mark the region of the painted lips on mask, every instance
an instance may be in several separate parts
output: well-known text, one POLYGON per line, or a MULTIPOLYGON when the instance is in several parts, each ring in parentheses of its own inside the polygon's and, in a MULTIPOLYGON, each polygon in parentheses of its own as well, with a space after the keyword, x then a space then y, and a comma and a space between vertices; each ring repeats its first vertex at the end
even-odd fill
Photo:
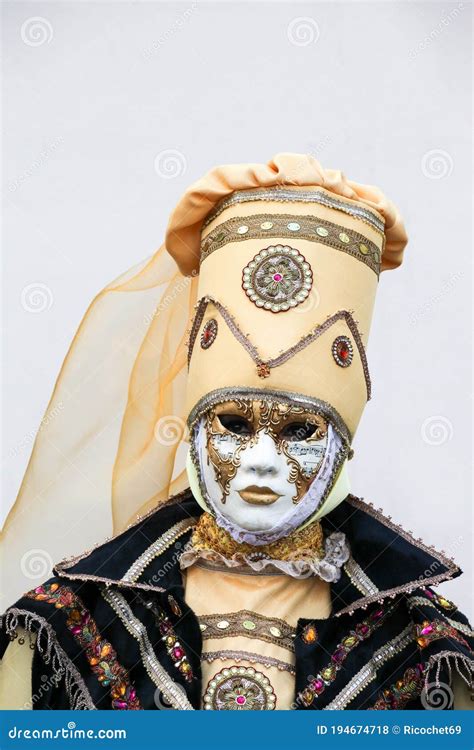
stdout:
POLYGON ((252 505, 272 505, 281 495, 273 491, 270 487, 266 486, 260 487, 256 485, 249 485, 249 486, 237 492, 245 502, 252 505))

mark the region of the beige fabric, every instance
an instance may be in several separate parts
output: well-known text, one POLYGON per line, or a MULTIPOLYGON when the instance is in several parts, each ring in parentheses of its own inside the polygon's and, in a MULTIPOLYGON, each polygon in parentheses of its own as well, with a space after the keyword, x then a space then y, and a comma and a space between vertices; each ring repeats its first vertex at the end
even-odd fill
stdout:
POLYGON ((30 647, 30 639, 34 644, 36 636, 27 634, 23 629, 18 628, 18 637, 7 648, 3 658, 0 662, 0 710, 32 710, 32 664, 34 651, 30 647), (22 637, 26 641, 22 644, 18 642, 22 637))
MULTIPOLYGON (((299 618, 325 619, 329 616, 331 607, 329 584, 318 578, 295 579, 282 575, 246 575, 205 568, 195 564, 185 572, 185 601, 198 616, 213 614, 227 614, 247 610, 266 616, 283 620, 295 628, 299 618)), ((203 652, 228 650, 249 652, 254 655, 251 661, 244 659, 237 661, 230 658, 220 658, 210 662, 203 660, 203 694, 214 675, 224 668, 231 666, 252 667, 268 677, 277 697, 276 709, 290 709, 294 698, 294 677, 290 672, 259 663, 258 658, 271 657, 295 666, 294 653, 278 645, 255 638, 236 636, 225 638, 210 638, 203 641, 203 652)))
POLYGON ((401 264, 407 237, 403 222, 397 209, 378 187, 361 184, 348 180, 340 170, 325 169, 314 157, 306 154, 279 153, 266 164, 242 164, 226 165, 214 168, 189 188, 171 215, 166 234, 166 246, 177 262, 183 273, 188 274, 198 271, 200 255, 200 236, 203 220, 220 200, 237 190, 276 186, 319 186, 358 205, 370 208, 384 218, 386 239, 382 270, 393 268, 401 264))
POLYGON ((452 685, 454 697, 454 710, 474 710, 474 691, 469 689, 469 687, 456 671, 453 675, 453 681, 452 685))

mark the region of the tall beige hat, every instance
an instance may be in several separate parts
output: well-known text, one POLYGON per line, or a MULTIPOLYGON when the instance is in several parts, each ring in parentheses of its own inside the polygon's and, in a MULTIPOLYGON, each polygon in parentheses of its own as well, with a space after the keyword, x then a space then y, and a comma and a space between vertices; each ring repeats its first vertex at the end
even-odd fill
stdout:
POLYGON ((188 190, 172 216, 167 235, 167 247, 184 273, 199 273, 196 313, 189 338, 189 371, 186 405, 190 425, 209 404, 228 398, 230 393, 285 394, 303 401, 308 397, 321 405, 350 443, 372 389, 365 351, 380 271, 399 265, 407 238, 397 210, 376 188, 349 183, 340 172, 326 171, 310 156, 281 154, 267 165, 239 165, 217 168, 188 190))

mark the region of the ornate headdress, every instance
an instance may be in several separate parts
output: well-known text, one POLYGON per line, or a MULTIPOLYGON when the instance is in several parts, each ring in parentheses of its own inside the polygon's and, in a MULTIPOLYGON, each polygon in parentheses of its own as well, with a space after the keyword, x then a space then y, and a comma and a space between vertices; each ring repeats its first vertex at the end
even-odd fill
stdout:
POLYGON ((151 258, 104 289, 90 306, 66 357, 50 403, 37 438, 20 493, 4 527, 4 566, 19 573, 7 594, 8 600, 32 583, 29 568, 39 560, 54 561, 122 530, 130 522, 186 487, 187 430, 205 407, 230 394, 279 393, 279 397, 316 405, 329 419, 349 446, 370 392, 370 379, 365 350, 380 271, 399 266, 408 237, 395 206, 377 188, 348 181, 340 171, 323 169, 315 159, 307 155, 279 154, 269 164, 235 165, 216 168, 188 189, 171 216, 164 245, 151 258))

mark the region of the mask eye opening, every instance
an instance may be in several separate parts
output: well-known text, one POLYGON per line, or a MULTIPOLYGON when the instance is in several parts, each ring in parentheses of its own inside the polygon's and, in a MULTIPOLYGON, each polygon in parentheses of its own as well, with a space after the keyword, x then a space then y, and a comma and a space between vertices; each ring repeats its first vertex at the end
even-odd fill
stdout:
POLYGON ((222 427, 229 432, 239 436, 249 436, 253 434, 253 430, 249 421, 240 415, 232 414, 218 414, 217 418, 222 427))
POLYGON ((307 420, 301 422, 293 421, 285 425, 279 433, 279 438, 290 442, 302 442, 314 436, 318 429, 318 425, 317 425, 307 420))

